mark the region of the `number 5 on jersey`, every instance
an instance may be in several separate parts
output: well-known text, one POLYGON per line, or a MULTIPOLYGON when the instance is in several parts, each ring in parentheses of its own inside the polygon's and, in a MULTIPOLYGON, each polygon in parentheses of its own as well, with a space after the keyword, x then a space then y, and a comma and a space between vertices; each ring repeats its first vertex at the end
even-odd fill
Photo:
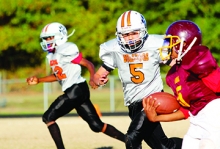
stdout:
POLYGON ((142 63, 139 63, 135 64, 131 64, 129 65, 131 76, 132 74, 131 80, 133 83, 138 84, 143 82, 145 78, 144 75, 145 74, 141 71, 136 69, 138 69, 143 68, 143 64, 142 63))

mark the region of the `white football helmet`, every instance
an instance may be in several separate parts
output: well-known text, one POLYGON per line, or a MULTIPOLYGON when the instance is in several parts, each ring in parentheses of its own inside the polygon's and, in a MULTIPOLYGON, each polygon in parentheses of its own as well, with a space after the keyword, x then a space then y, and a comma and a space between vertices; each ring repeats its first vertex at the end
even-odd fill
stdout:
POLYGON ((67 37, 67 31, 65 26, 60 23, 56 22, 54 22, 49 24, 48 24, 43 28, 41 32, 40 37, 42 40, 43 41, 39 44, 41 45, 43 50, 46 51, 52 51, 56 46, 60 46, 61 45, 67 41, 68 37, 72 36, 75 30, 73 30, 73 32, 69 35, 67 37), (51 37, 52 36, 55 38, 52 40, 47 41, 46 39, 47 37, 51 37))
POLYGON ((145 41, 146 41, 148 35, 147 28, 147 24, 145 19, 143 15, 138 12, 130 10, 123 13, 119 18, 117 22, 116 30, 116 34, 118 42, 122 50, 128 53, 132 53, 138 51, 143 46, 145 41), (126 42, 124 38, 123 39, 123 34, 126 34, 134 31, 138 31, 139 33, 139 38, 131 40, 126 42))

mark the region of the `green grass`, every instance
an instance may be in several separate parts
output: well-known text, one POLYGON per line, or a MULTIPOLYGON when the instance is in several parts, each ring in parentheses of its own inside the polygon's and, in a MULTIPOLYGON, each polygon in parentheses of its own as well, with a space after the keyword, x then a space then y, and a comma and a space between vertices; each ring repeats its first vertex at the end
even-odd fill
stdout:
MULTIPOLYGON (((12 92, 14 93, 9 93, 0 99, 0 115, 13 115, 32 114, 43 114, 44 110, 44 102, 43 93, 41 92, 12 92), (5 100, 7 102, 4 104, 5 100)), ((110 112, 110 96, 109 89, 104 89, 92 90, 91 88, 91 99, 92 103, 98 105, 99 108, 101 112, 110 112)), ((115 112, 120 112, 127 111, 127 107, 124 107, 123 100, 123 96, 122 91, 117 90, 116 92, 115 90, 115 112)), ((48 100, 48 105, 50 105, 58 96, 62 94, 62 92, 61 91, 57 91, 50 94, 49 93, 48 100)), ((75 113, 74 109, 71 113, 75 113)))
MULTIPOLYGON (((0 115, 26 115, 43 114, 44 112, 44 96, 42 91, 43 85, 32 86, 28 86, 23 84, 17 85, 17 86, 13 84, 12 90, 6 94, 0 96, 0 115), (4 104, 5 100, 7 102, 4 104)), ((91 95, 91 99, 92 103, 97 105, 99 108, 101 112, 113 112, 111 111, 110 102, 110 92, 109 90, 108 85, 100 89, 95 89, 97 90, 90 89, 91 95)), ((124 106, 124 103, 122 89, 120 82, 116 84, 115 83, 115 87, 114 98, 115 96, 114 105, 114 112, 128 112, 127 107, 124 106)), ((51 92, 48 96, 48 106, 60 95, 62 94, 60 87, 56 85, 55 84, 52 88, 51 92)), ((167 92, 171 92, 171 91, 165 84, 164 90, 167 92)), ((75 109, 70 113, 76 113, 75 109)))

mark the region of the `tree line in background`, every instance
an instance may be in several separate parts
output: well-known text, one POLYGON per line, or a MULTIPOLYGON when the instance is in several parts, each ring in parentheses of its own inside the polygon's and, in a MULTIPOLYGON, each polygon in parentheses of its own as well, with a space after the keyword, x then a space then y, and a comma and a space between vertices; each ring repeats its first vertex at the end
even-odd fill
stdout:
POLYGON ((1 71, 13 72, 13 75, 20 70, 18 77, 23 77, 22 74, 26 74, 21 69, 33 70, 29 68, 35 68, 40 70, 34 73, 42 72, 41 69, 45 69, 45 55, 46 53, 41 50, 39 36, 42 29, 46 24, 53 22, 60 22, 66 26, 69 34, 74 29, 76 29, 75 34, 69 38, 69 41, 76 43, 80 50, 86 58, 90 60, 98 67, 101 63, 98 55, 99 51, 99 45, 104 42, 112 38, 115 38, 115 30, 118 17, 125 11, 130 10, 134 10, 138 11, 144 15, 147 21, 147 26, 149 34, 164 34, 169 24, 177 20, 191 20, 198 24, 202 31, 203 37, 203 44, 208 46, 211 50, 215 58, 220 61, 219 53, 220 49, 219 39, 220 37, 220 25, 219 21, 220 15, 220 1, 216 0, 142 0, 104 0, 37 0, 0 0, 0 57, 1 61, 0 66, 1 71))

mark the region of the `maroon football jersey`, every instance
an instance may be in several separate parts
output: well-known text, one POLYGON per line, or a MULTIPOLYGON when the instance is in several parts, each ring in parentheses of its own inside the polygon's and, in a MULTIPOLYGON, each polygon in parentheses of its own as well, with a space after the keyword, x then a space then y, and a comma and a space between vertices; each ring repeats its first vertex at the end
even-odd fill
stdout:
MULTIPOLYGON (((170 86, 177 98, 177 99, 182 106, 187 109, 194 115, 195 115, 206 105, 211 101, 217 98, 217 96, 211 89, 207 87, 199 77, 200 75, 201 77, 201 73, 197 74, 192 72, 192 70, 196 70, 198 72, 207 72, 208 68, 202 67, 200 67, 204 64, 205 67, 207 60, 212 58, 210 57, 204 57, 200 60, 202 54, 201 53, 196 55, 197 54, 192 55, 195 51, 192 51, 192 53, 191 52, 187 53, 183 58, 183 64, 186 64, 186 61, 191 61, 191 63, 188 63, 188 68, 187 65, 174 65, 169 71, 166 77, 166 81, 168 85, 169 86, 170 86), (200 61, 204 61, 204 63, 199 62, 200 61), (206 69, 207 70, 202 70, 202 69, 206 69), (189 55, 191 55, 191 56, 190 58, 189 55), (189 59, 194 59, 192 60, 189 59), (194 60, 199 60, 197 61, 194 60)), ((198 51, 208 52, 204 49, 206 48, 200 48, 204 50, 198 51)), ((211 67, 214 64, 210 64, 211 67)), ((189 51, 194 50, 192 49, 189 51)))

